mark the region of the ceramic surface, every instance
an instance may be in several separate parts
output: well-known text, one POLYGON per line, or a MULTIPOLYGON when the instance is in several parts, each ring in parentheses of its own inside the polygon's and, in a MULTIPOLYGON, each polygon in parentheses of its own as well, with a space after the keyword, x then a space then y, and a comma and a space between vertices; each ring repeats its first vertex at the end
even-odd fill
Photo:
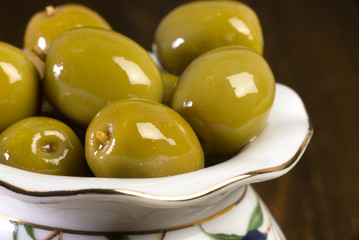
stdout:
MULTIPOLYGON (((275 101, 265 129, 262 133, 235 156, 220 164, 197 171, 170 177, 149 179, 116 179, 51 176, 32 173, 13 168, 0 164, 0 215, 7 225, 18 228, 19 234, 25 229, 27 233, 35 232, 39 234, 44 229, 59 229, 63 232, 89 233, 96 234, 108 232, 123 233, 127 235, 165 232, 171 232, 175 229, 189 229, 193 224, 194 230, 202 232, 199 223, 233 207, 243 195, 248 184, 278 177, 289 171, 297 162, 303 153, 312 135, 312 129, 304 106, 299 96, 291 89, 278 83, 275 101)), ((245 209, 253 209, 253 202, 248 201, 245 209)), ((220 229, 215 231, 209 228, 210 232, 223 233, 220 229)), ((241 230, 237 235, 244 235, 246 230, 241 230)), ((133 239, 140 239, 140 235, 136 235, 133 239)), ((239 224, 241 229, 247 224, 239 224)), ((167 238, 171 234, 165 233, 167 238)))
POLYGON ((41 227, 3 216, 0 216, 0 239, 5 240, 7 239, 12 240, 44 239, 81 240, 89 239, 98 240, 111 240, 115 239, 122 240, 191 240, 210 239, 214 240, 233 239, 244 239, 243 237, 254 240, 266 239, 269 240, 285 239, 283 234, 263 202, 250 186, 243 186, 244 190, 237 202, 228 209, 217 214, 213 217, 184 228, 173 230, 163 230, 155 233, 139 234, 126 233, 89 235, 85 234, 77 234, 55 229, 41 227))

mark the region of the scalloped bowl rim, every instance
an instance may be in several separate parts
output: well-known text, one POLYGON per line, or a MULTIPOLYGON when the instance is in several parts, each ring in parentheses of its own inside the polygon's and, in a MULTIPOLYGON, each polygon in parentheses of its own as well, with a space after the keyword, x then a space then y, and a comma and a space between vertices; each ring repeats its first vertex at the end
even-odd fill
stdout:
POLYGON ((264 181, 281 176, 287 172, 298 162, 311 138, 313 131, 311 123, 303 103, 297 93, 283 84, 277 83, 275 100, 265 128, 262 133, 233 157, 222 163, 193 172, 168 177, 144 179, 133 179, 55 176, 29 172, 0 164, 0 193, 11 194, 18 198, 26 199, 26 197, 38 199, 42 202, 50 202, 59 197, 83 196, 82 197, 103 195, 121 197, 136 197, 136 199, 172 202, 186 201, 201 198, 219 190, 225 189, 229 187, 237 187, 256 182, 264 181), (2 187, 7 191, 1 191, 2 187))

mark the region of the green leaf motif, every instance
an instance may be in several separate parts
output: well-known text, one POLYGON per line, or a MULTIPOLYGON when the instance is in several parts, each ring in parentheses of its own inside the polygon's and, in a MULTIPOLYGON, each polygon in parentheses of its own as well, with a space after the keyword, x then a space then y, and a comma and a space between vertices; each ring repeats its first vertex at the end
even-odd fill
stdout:
POLYGON ((31 239, 36 240, 35 236, 34 235, 34 230, 32 226, 25 224, 23 225, 26 232, 31 239))
POLYGON ((109 235, 105 235, 105 238, 108 240, 130 240, 130 239, 127 235, 123 234, 107 234, 109 235))
POLYGON ((263 215, 262 208, 261 208, 259 200, 257 200, 257 204, 253 211, 252 211, 248 225, 247 230, 247 232, 257 229, 262 225, 263 221, 263 215))
POLYGON ((14 225, 14 227, 12 233, 12 240, 17 240, 18 238, 18 229, 19 223, 14 221, 10 221, 10 223, 14 225))
POLYGON ((242 236, 237 235, 233 234, 229 234, 219 233, 216 234, 210 233, 204 230, 205 229, 201 226, 203 225, 199 225, 202 232, 212 239, 213 240, 240 240, 244 237, 242 236))

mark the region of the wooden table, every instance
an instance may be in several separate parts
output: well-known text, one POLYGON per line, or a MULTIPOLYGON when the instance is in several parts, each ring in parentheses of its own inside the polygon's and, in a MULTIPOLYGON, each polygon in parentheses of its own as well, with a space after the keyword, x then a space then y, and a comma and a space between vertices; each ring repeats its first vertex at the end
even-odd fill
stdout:
MULTIPOLYGON (((359 36, 359 8, 358 1, 350 0, 333 1, 315 0, 266 0, 245 0, 257 13, 262 24, 265 42, 264 55, 272 68, 277 81, 292 87, 300 94, 306 106, 314 127, 314 135, 308 148, 298 165, 289 173, 278 179, 254 185, 281 226, 288 239, 293 240, 343 239, 348 240, 359 240, 359 193, 358 189, 359 179, 359 69, 358 52, 359 36)), ((154 31, 161 18, 171 9, 186 1, 172 0, 163 1, 131 0, 84 1, 78 1, 96 10, 108 20, 114 29, 132 38, 150 51, 154 31)), ((27 21, 34 12, 44 7, 49 1, 18 1, 2 1, 0 11, 0 40, 22 47, 23 35, 27 21)), ((50 2, 55 5, 69 1, 54 0, 50 2)))

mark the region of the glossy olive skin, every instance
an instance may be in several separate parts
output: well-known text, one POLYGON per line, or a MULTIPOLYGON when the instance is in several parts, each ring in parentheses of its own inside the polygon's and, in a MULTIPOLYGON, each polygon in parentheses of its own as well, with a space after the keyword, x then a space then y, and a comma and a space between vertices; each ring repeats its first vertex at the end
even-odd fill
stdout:
POLYGON ((52 107, 50 103, 48 102, 46 98, 44 98, 42 102, 41 110, 40 112, 40 116, 51 118, 55 119, 62 122, 71 128, 76 134, 79 138, 80 142, 84 145, 84 141, 86 132, 86 127, 82 127, 75 124, 65 117, 58 111, 52 107))
POLYGON ((46 63, 45 76, 43 83, 45 96, 53 106, 72 121, 82 126, 87 126, 100 109, 110 102, 121 99, 136 97, 154 100, 160 102, 163 97, 163 86, 161 76, 158 68, 146 50, 135 42, 119 33, 109 30, 83 27, 67 31, 57 37, 52 43, 48 51, 46 63))
POLYGON ((103 108, 90 124, 86 134, 85 152, 87 161, 90 168, 97 177, 143 178, 162 177, 184 173, 197 170, 204 167, 204 154, 197 137, 188 123, 178 114, 167 106, 153 101, 141 99, 128 99, 114 102, 103 108))
POLYGON ((107 21, 95 11, 85 6, 78 4, 66 4, 55 7, 49 6, 45 9, 34 14, 30 19, 26 27, 24 37, 24 48, 26 53, 39 69, 41 76, 43 76, 43 63, 37 55, 39 51, 46 54, 48 48, 52 41, 61 33, 68 30, 79 27, 86 26, 98 27, 107 29, 111 29, 111 27, 107 21), (33 51, 37 52, 35 55, 33 51))
POLYGON ((161 73, 164 90, 164 94, 162 102, 163 103, 168 106, 170 103, 172 94, 176 83, 179 77, 176 75, 170 73, 162 72, 161 73))
POLYGON ((199 137, 206 154, 211 155, 230 155, 235 153, 263 130, 275 96, 275 81, 271 69, 263 57, 257 53, 249 49, 236 46, 219 48, 206 53, 193 61, 183 73, 178 81, 172 96, 171 107, 182 115, 190 124, 199 137))
POLYGON ((191 61, 200 55, 214 48, 231 45, 241 45, 253 49, 262 55, 263 49, 263 39, 261 27, 257 16, 253 10, 243 3, 236 1, 196 1, 184 4, 176 8, 163 18, 156 30, 154 40, 154 51, 162 65, 171 72, 179 75, 191 61))
POLYGON ((84 176, 88 171, 88 167, 85 160, 83 147, 75 133, 65 124, 57 120, 45 117, 31 117, 19 121, 10 126, 0 134, 0 163, 21 169, 34 172, 53 175, 76 176, 84 176))
POLYGON ((13 123, 23 118, 35 115, 38 112, 40 104, 39 89, 39 77, 34 66, 22 51, 14 46, 6 43, 0 42, 0 132, 13 123))

